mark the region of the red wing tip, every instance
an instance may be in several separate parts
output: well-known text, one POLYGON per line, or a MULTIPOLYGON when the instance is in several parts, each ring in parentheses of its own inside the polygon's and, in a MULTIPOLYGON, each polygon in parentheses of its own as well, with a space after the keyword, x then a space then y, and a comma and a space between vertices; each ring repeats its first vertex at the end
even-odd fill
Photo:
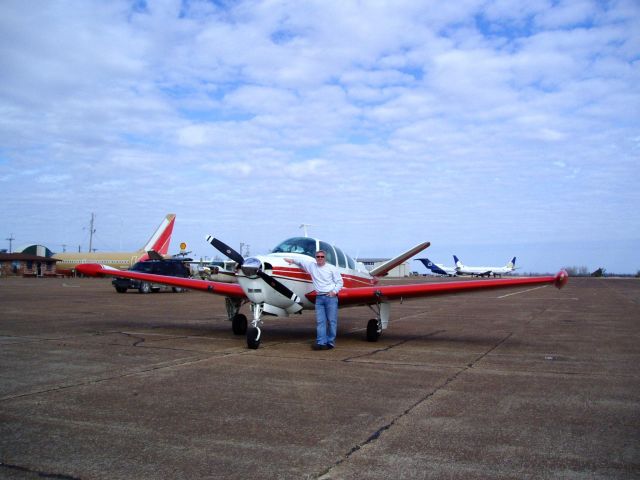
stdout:
POLYGON ((102 270, 102 266, 99 264, 81 264, 76 267, 76 271, 85 275, 90 276, 98 276, 102 270))
POLYGON ((554 284, 558 289, 560 289, 565 286, 568 281, 569 277, 568 273, 563 269, 558 272, 555 277, 554 284))

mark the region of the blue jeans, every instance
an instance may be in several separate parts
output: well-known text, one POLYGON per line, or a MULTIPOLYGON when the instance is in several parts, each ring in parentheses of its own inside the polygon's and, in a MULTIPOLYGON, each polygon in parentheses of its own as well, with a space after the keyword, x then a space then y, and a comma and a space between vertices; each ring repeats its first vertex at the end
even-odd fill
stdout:
POLYGON ((323 295, 316 297, 315 307, 316 315, 317 339, 317 344, 322 345, 330 345, 335 346, 335 342, 337 331, 338 303, 338 297, 332 297, 323 295))

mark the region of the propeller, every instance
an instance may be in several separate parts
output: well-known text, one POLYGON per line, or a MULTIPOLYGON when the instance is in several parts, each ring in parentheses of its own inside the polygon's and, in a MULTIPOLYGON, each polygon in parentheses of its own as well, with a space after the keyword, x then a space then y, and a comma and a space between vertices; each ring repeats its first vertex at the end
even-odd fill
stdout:
POLYGON ((238 266, 242 266, 244 262, 244 259, 241 254, 236 251, 221 241, 215 238, 211 235, 207 235, 206 239, 211 245, 232 260, 236 262, 238 266))
MULTIPOLYGON (((248 265, 244 266, 246 270, 251 270, 251 273, 256 275, 262 279, 276 291, 296 304, 302 309, 301 300, 296 294, 282 283, 273 277, 263 271, 257 259, 249 259, 248 265)), ((245 260, 242 255, 226 244, 210 235, 205 238, 212 246, 231 259, 238 263, 238 265, 241 269, 245 264, 245 260)), ((247 273, 243 268, 246 275, 247 273)))

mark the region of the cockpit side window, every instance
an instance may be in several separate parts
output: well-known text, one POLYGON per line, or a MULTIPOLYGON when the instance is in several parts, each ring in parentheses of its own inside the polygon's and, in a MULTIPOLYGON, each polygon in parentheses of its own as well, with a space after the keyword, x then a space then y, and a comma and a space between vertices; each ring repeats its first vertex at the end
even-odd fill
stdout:
POLYGON ((314 258, 316 250, 316 240, 308 237, 296 237, 285 240, 273 249, 273 253, 297 253, 306 255, 314 258))
POLYGON ((349 268, 353 270, 357 270, 356 269, 355 261, 348 255, 346 255, 347 260, 349 268))
POLYGON ((345 257, 344 253, 338 247, 334 247, 337 255, 338 266, 344 268, 346 268, 346 264, 345 257))
POLYGON ((321 241, 319 242, 320 246, 320 249, 325 251, 326 253, 326 262, 331 264, 335 266, 336 264, 336 256, 333 247, 329 244, 325 242, 321 241))

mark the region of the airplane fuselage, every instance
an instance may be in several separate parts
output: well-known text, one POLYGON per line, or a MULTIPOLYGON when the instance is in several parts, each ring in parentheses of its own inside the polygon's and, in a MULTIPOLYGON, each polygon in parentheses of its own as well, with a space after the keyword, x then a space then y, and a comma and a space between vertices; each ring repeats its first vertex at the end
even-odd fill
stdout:
POLYGON ((508 263, 504 266, 466 266, 454 255, 455 266, 456 270, 459 275, 484 276, 501 276, 502 274, 509 273, 515 270, 515 266, 516 256, 508 263))
POLYGON ((57 264, 56 270, 60 273, 67 274, 72 274, 78 265, 85 264, 97 263, 121 270, 126 270, 132 267, 142 256, 147 254, 143 252, 81 252, 79 253, 62 253, 56 254, 52 257, 60 260, 57 264))
POLYGON ((512 272, 515 269, 507 267, 470 267, 465 266, 459 267, 456 270, 459 275, 486 276, 494 276, 512 272))
MULTIPOLYGON (((271 253, 273 254, 256 256, 246 260, 244 263, 259 262, 264 272, 275 278, 298 296, 301 304, 306 309, 315 309, 315 304, 306 296, 315 290, 310 275, 300 267, 288 264, 284 259, 289 258, 311 260, 310 256, 294 253, 271 253)), ((248 298, 252 303, 270 305, 282 311, 266 312, 283 316, 292 313, 287 310, 291 305, 291 301, 270 287, 260 278, 254 275, 247 275, 240 269, 237 274, 238 282, 245 292, 248 298)), ((364 267, 354 268, 335 266, 341 274, 345 288, 351 288, 375 285, 378 279, 371 276, 364 267)))

